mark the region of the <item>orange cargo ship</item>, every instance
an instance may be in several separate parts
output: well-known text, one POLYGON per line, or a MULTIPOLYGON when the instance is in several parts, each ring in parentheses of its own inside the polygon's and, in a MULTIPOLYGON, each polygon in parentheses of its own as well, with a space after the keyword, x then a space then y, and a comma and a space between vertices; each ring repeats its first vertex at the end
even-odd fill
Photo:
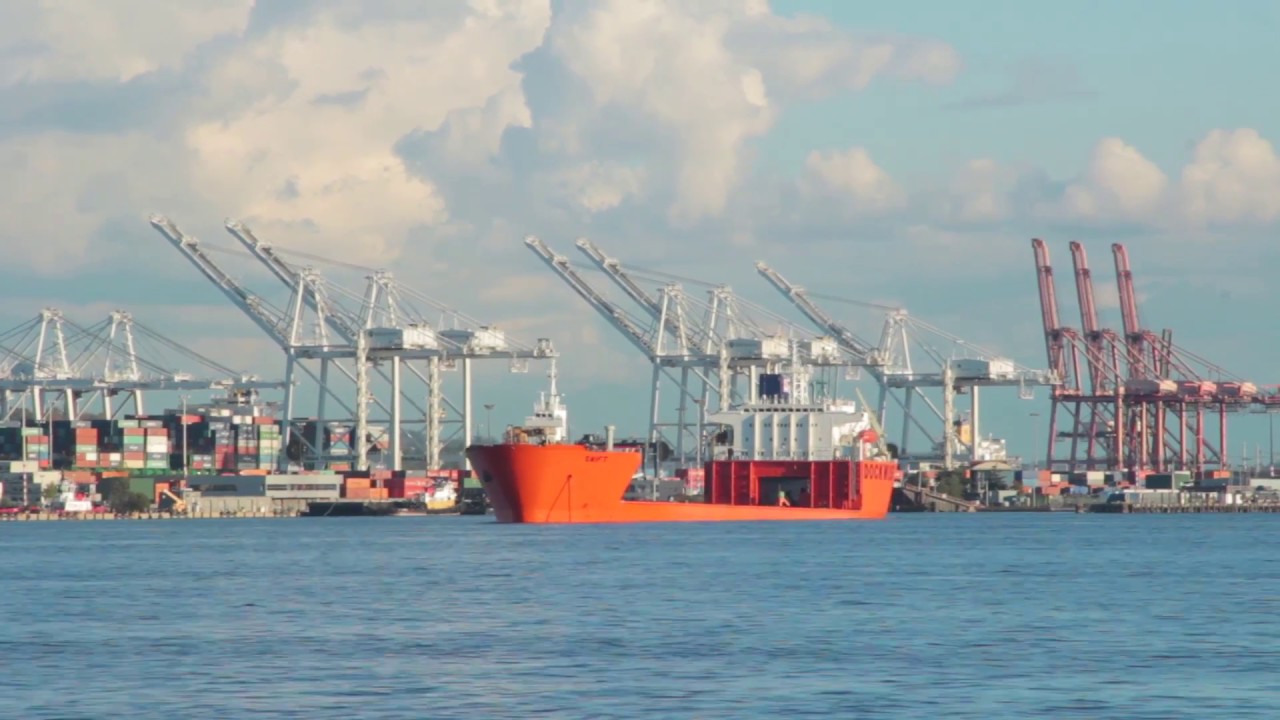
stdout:
POLYGON ((578 444, 512 443, 471 446, 466 453, 489 499, 497 521, 507 523, 633 523, 640 522, 882 519, 888 512, 898 469, 893 461, 723 461, 706 463, 705 502, 683 502, 623 500, 624 494, 642 463, 641 452, 597 449, 578 444), (783 483, 799 487, 789 507, 777 504, 783 483))
POLYGON ((627 500, 623 497, 637 476, 645 456, 638 450, 613 448, 611 429, 606 443, 566 443, 567 413, 556 391, 553 365, 551 392, 542 396, 524 425, 507 430, 505 443, 469 446, 465 452, 500 523, 601 523, 883 519, 887 515, 899 470, 896 462, 885 458, 875 432, 867 428, 865 414, 855 413, 850 405, 831 407, 808 404, 762 404, 714 414, 708 419, 729 428, 736 423, 740 441, 704 465, 703 502, 627 500), (790 457, 740 460, 734 457, 763 457, 758 429, 766 417, 781 415, 790 425, 777 424, 779 436, 792 446, 790 457), (795 427, 800 417, 805 434, 786 435, 787 428, 795 427), (794 447, 803 440, 810 449, 802 452, 794 447))

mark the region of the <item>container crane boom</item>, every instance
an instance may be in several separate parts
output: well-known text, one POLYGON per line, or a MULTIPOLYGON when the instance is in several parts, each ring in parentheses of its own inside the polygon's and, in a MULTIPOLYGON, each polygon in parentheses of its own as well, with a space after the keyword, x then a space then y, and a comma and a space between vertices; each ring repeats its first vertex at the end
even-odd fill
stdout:
POLYGON ((1081 327, 1088 350, 1086 359, 1090 378, 1091 394, 1100 396, 1105 390, 1107 376, 1105 364, 1107 353, 1104 331, 1100 327, 1095 300, 1093 285, 1085 248, 1080 242, 1072 241, 1069 245, 1073 260, 1078 300, 1081 316, 1081 327))
POLYGON ((239 221, 228 219, 224 225, 225 229, 239 241, 273 273, 279 279, 287 285, 293 286, 298 279, 299 274, 295 269, 276 254, 269 244, 263 242, 256 237, 252 230, 239 221))
POLYGON ((283 283, 301 296, 302 302, 340 336, 344 343, 353 346, 358 331, 355 324, 342 312, 335 312, 335 307, 327 301, 319 284, 317 273, 298 270, 279 256, 270 245, 259 240, 252 230, 239 221, 229 220, 224 224, 229 233, 239 241, 283 283))
POLYGON ((289 330, 285 322, 280 318, 275 317, 267 310, 265 300, 244 288, 224 271, 200 248, 197 240, 182 233, 173 222, 164 216, 152 215, 149 219, 151 225, 177 249, 234 304, 284 349, 290 349, 289 330))
POLYGON ((856 335, 846 327, 827 314, 808 298, 803 289, 791 283, 764 262, 757 262, 756 267, 759 273, 792 302, 812 323, 832 335, 860 360, 871 365, 879 364, 877 350, 856 335))
POLYGON ((1061 381, 1059 393, 1080 394, 1080 389, 1078 356, 1075 351, 1076 330, 1062 326, 1058 308, 1055 284, 1047 247, 1043 240, 1035 238, 1032 242, 1037 270, 1038 285, 1049 370, 1061 381))
POLYGON ((643 307, 655 319, 674 326, 662 329, 668 330, 675 336, 683 350, 698 346, 694 333, 669 312, 664 313, 663 302, 649 295, 631 276, 622 269, 619 261, 604 254, 596 245, 586 238, 581 238, 574 242, 576 246, 632 299, 643 307))
POLYGON ((1133 277, 1126 249, 1122 244, 1116 243, 1112 245, 1122 320, 1128 354, 1128 376, 1137 380, 1143 376, 1143 361, 1145 341, 1145 334, 1140 321, 1133 277))
POLYGON ((652 360, 656 360, 656 354, 645 332, 629 319, 622 310, 606 299, 572 269, 567 258, 552 251, 541 239, 531 235, 525 237, 525 244, 572 288, 581 297, 611 324, 626 336, 628 340, 652 360))

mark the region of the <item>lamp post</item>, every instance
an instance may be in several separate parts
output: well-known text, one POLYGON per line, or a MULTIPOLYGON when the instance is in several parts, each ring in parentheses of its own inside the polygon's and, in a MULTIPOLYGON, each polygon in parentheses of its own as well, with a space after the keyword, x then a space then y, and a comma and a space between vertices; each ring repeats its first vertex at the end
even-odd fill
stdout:
POLYGON ((182 411, 182 470, 184 482, 187 478, 189 473, 189 459, 190 455, 188 443, 188 430, 187 407, 189 396, 185 394, 181 395, 182 411))
POLYGON ((703 421, 704 413, 703 402, 701 398, 695 398, 693 401, 698 408, 697 433, 696 464, 700 469, 703 465, 703 455, 704 432, 703 421))
POLYGON ((1040 413, 1031 411, 1030 416, 1032 420, 1033 434, 1033 440, 1032 444, 1033 448, 1033 469, 1038 471, 1038 456, 1035 449, 1038 445, 1039 429, 1038 431, 1040 413))
MULTIPOLYGON (((49 451, 49 467, 52 468, 54 455, 53 450, 53 408, 51 403, 47 408, 46 412, 47 428, 47 440, 49 451)), ((68 411, 70 407, 70 400, 68 397, 68 411)), ((66 413, 69 418, 70 413, 66 413)), ((37 464, 39 459, 37 456, 37 464)))
POLYGON ((493 442, 493 438, 491 428, 491 411, 496 406, 492 403, 485 403, 483 406, 486 412, 486 437, 489 442, 493 442))

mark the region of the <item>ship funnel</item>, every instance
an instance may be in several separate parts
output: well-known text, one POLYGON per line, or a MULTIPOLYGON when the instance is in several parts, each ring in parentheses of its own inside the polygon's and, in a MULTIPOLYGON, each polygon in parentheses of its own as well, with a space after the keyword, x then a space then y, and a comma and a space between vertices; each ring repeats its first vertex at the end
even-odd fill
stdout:
POLYGON ((614 447, 615 426, 611 425, 607 425, 605 429, 606 447, 606 451, 613 451, 614 447))

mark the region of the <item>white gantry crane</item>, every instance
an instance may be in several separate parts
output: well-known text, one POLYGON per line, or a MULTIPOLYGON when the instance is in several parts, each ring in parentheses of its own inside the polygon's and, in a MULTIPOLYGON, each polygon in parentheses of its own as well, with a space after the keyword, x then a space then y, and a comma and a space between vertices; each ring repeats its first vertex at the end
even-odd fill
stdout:
MULTIPOLYGON (((399 283, 389 271, 361 268, 370 273, 358 313, 347 312, 339 302, 326 302, 326 281, 312 268, 298 268, 281 258, 273 246, 260 240, 242 221, 229 220, 224 227, 298 297, 303 287, 302 300, 316 315, 317 324, 328 324, 344 342, 355 346, 361 328, 369 337, 368 357, 389 363, 392 392, 392 455, 400 467, 400 404, 403 393, 399 391, 402 366, 431 388, 440 386, 440 372, 462 366, 462 409, 456 408, 442 392, 429 392, 425 434, 428 466, 437 468, 443 443, 443 405, 460 414, 459 433, 463 447, 470 445, 474 426, 472 360, 507 361, 511 372, 527 372, 529 359, 552 360, 556 354, 550 340, 542 337, 534 346, 526 346, 495 327, 482 324, 463 313, 399 283), (426 374, 411 363, 401 362, 410 358, 405 350, 435 349, 440 352, 426 359, 426 374), (432 309, 436 317, 430 318, 421 308, 422 304, 432 309)), ((351 295, 341 288, 333 288, 335 295, 351 295)))
POLYGON ((111 419, 130 406, 135 414, 145 414, 144 392, 218 390, 230 396, 284 387, 280 381, 264 381, 225 366, 185 347, 135 320, 130 313, 117 309, 101 322, 86 327, 68 319, 57 308, 45 308, 37 317, 0 335, 0 419, 8 421, 24 417, 30 421, 45 422, 51 420, 61 404, 61 416, 74 421, 92 413, 111 419), (201 369, 201 375, 216 375, 215 379, 204 379, 174 368, 154 354, 164 350, 201 369), (153 352, 143 353, 139 346, 144 345, 153 352))
POLYGON ((197 240, 182 233, 169 219, 153 214, 151 224, 245 314, 282 348, 286 356, 286 439, 279 464, 288 465, 287 450, 296 444, 303 464, 339 461, 344 457, 326 455, 322 434, 328 420, 354 421, 356 442, 354 462, 358 469, 366 468, 369 435, 369 405, 374 405, 389 417, 388 439, 391 469, 403 468, 403 402, 423 423, 423 459, 429 470, 441 467, 445 442, 441 427, 446 423, 445 406, 457 413, 459 409, 444 396, 440 372, 463 360, 464 397, 458 433, 464 445, 470 442, 472 427, 470 358, 508 358, 514 370, 527 369, 528 358, 550 358, 556 355, 549 340, 543 338, 532 348, 508 341, 500 330, 489 327, 438 329, 405 308, 404 297, 417 295, 396 284, 389 273, 362 268, 370 273, 364 293, 352 293, 327 282, 313 267, 298 267, 282 259, 273 247, 261 241, 242 222, 228 221, 225 228, 291 292, 287 310, 280 310, 245 288, 215 263, 197 240), (295 397, 299 374, 307 376, 319 387, 314 434, 306 438, 296 415, 295 397), (426 406, 419 404, 402 382, 402 368, 426 384, 426 406), (348 404, 334 389, 330 370, 335 370, 355 385, 355 402, 348 404), (371 391, 370 369, 391 387, 388 403, 371 391), (327 401, 333 400, 345 413, 331 419, 327 401), (355 298, 361 310, 352 312, 340 300, 355 298), (302 361, 319 361, 319 375, 302 361))
POLYGON ((739 300, 727 286, 708 284, 708 300, 700 309, 678 283, 666 282, 652 295, 617 260, 608 256, 589 240, 579 239, 575 245, 640 307, 644 317, 636 317, 612 301, 577 272, 567 258, 552 251, 540 238, 527 236, 525 245, 648 359, 652 367, 648 440, 657 466, 664 443, 673 450, 676 460, 683 463, 691 461, 702 462, 707 414, 741 403, 754 402, 758 394, 757 380, 762 373, 781 372, 798 363, 817 366, 846 367, 849 363, 830 338, 813 338, 784 322, 773 333, 738 309, 739 300), (665 388, 676 395, 675 422, 664 422, 661 403, 665 388), (795 334, 807 337, 797 341, 795 334))
POLYGON ((878 345, 872 345, 832 317, 810 299, 810 293, 792 283, 764 262, 756 263, 757 271, 813 324, 835 337, 848 351, 867 360, 868 371, 879 387, 878 416, 884 426, 890 398, 902 411, 902 429, 898 450, 903 461, 941 461, 948 470, 954 467, 958 456, 964 454, 972 461, 982 460, 985 451, 981 449, 979 387, 1018 387, 1022 398, 1031 399, 1034 386, 1051 386, 1057 381, 1049 371, 1026 368, 910 315, 904 309, 872 303, 856 303, 886 313, 878 345), (969 442, 964 443, 956 431, 955 394, 970 393, 969 442), (913 452, 909 444, 913 425, 924 435, 931 447, 922 452, 913 452), (923 393, 924 388, 941 388, 943 397, 941 409, 923 393), (917 403, 925 406, 932 429, 918 416, 917 403), (927 368, 917 367, 920 354, 929 361, 927 368), (948 352, 941 351, 934 343, 950 346, 948 352), (941 423, 941 438, 934 434, 941 423))

